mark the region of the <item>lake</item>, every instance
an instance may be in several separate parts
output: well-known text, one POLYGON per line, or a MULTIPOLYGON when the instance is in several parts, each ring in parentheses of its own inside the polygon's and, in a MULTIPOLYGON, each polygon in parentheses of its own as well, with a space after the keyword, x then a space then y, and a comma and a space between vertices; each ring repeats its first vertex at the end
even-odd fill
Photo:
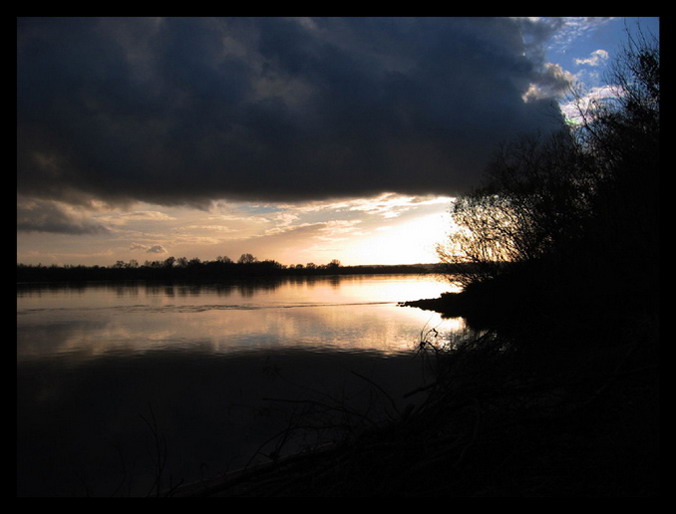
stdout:
POLYGON ((366 276, 301 277, 222 284, 104 284, 80 286, 17 286, 17 495, 22 496, 143 496, 164 493, 182 482, 191 482, 309 448, 340 436, 332 427, 354 428, 392 418, 420 397, 405 394, 432 380, 429 362, 415 354, 421 335, 432 328, 447 336, 464 331, 463 319, 444 319, 432 312, 397 306, 397 302, 435 297, 453 288, 433 275, 370 275, 366 276))

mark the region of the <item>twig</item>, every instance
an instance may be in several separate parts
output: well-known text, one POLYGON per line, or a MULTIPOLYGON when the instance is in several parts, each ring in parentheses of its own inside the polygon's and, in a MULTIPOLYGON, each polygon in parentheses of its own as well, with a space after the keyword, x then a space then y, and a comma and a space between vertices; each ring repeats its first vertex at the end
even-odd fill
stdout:
MULTIPOLYGON (((151 404, 149 404, 149 408, 151 417, 151 421, 150 421, 140 413, 141 419, 146 423, 152 434, 155 445, 155 460, 156 474, 154 486, 157 496, 160 496, 160 488, 163 474, 167 459, 166 442, 160 436, 155 416, 151 404)), ((148 496, 152 492, 153 488, 148 491, 148 496)))
POLYGON ((396 403, 389 393, 386 392, 380 385, 376 383, 372 380, 354 371, 351 373, 358 377, 367 382, 373 386, 383 394, 389 401, 393 408, 395 413, 399 416, 400 414, 399 408, 397 407, 396 403))

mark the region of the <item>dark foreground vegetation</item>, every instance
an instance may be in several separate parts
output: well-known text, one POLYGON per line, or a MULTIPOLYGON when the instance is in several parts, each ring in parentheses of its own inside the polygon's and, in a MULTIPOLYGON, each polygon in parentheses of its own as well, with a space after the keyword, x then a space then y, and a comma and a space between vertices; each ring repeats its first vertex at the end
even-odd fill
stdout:
POLYGON ((394 421, 343 439, 321 451, 273 461, 268 465, 175 491, 176 496, 274 496, 621 497, 656 497, 659 493, 659 335, 658 209, 659 167, 659 50, 649 39, 629 40, 626 54, 613 70, 613 82, 621 84, 623 94, 614 102, 594 104, 580 111, 584 123, 551 139, 522 142, 499 151, 482 188, 455 203, 454 220, 463 228, 440 253, 450 272, 471 264, 460 277, 464 291, 414 305, 438 310, 449 316, 464 316, 476 330, 461 341, 442 341, 433 330, 421 337, 419 357, 436 363, 436 380, 417 393, 428 395, 394 421))

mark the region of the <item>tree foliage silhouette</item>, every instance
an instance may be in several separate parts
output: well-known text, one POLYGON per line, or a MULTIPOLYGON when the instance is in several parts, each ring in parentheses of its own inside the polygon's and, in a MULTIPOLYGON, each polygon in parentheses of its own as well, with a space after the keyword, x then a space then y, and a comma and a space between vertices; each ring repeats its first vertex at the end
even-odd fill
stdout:
POLYGON ((659 169, 659 114, 660 96, 658 47, 644 39, 631 41, 623 57, 612 70, 612 81, 620 86, 617 96, 608 101, 578 102, 582 125, 567 128, 549 138, 530 137, 499 148, 487 170, 484 183, 471 193, 457 200, 452 209, 453 219, 459 229, 452 234, 448 244, 438 249, 441 259, 449 264, 470 262, 483 267, 471 281, 493 277, 506 267, 504 263, 528 262, 567 253, 570 248, 580 251, 584 245, 591 245, 607 259, 622 249, 618 245, 629 244, 652 250, 656 249, 659 169), (591 238, 602 237, 604 244, 592 244, 591 238))
POLYGON ((656 305, 658 284, 659 209, 660 57, 657 40, 640 35, 630 39, 622 55, 610 70, 609 82, 618 85, 616 95, 611 99, 588 101, 580 91, 575 92, 581 122, 567 127, 551 137, 530 137, 503 146, 496 152, 480 187, 455 201, 451 211, 456 226, 447 243, 438 247, 438 253, 454 280, 460 280, 468 294, 484 289, 483 295, 525 309, 538 309, 548 302, 577 304, 579 311, 614 303, 621 297, 632 305, 656 305), (630 274, 631 281, 622 280, 630 274))

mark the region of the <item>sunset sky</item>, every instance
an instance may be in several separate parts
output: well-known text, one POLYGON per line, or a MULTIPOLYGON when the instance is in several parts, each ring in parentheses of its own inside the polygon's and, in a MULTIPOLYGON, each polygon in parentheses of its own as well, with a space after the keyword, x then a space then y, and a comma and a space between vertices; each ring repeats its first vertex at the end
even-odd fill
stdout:
POLYGON ((603 72, 639 21, 642 30, 658 36, 658 18, 21 18, 17 19, 17 263, 110 265, 119 260, 154 261, 172 256, 212 260, 224 255, 236 260, 243 252, 289 264, 339 260, 344 264, 400 264, 437 261, 434 248, 452 228, 448 212, 453 198, 477 184, 495 146, 523 134, 551 132, 573 113, 567 104, 571 84, 582 86, 591 95, 605 95, 603 72))

